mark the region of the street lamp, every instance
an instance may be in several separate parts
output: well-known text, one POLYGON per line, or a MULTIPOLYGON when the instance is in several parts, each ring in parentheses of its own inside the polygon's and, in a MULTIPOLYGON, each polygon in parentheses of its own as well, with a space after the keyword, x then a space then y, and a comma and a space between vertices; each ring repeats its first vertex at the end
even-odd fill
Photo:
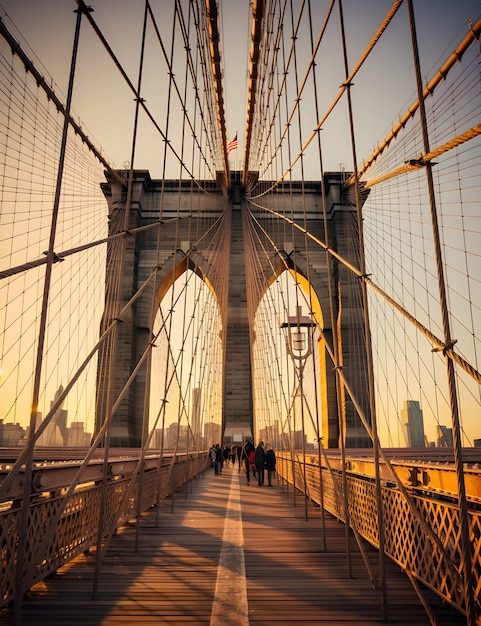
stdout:
MULTIPOLYGON (((288 321, 279 325, 283 330, 285 335, 287 351, 292 359, 298 376, 301 399, 301 416, 302 438, 303 470, 303 475, 305 498, 305 518, 307 521, 308 516, 307 509, 307 488, 305 456, 306 458, 305 443, 304 410, 304 402, 303 381, 304 369, 307 359, 313 352, 312 329, 314 325, 310 317, 301 315, 301 306, 296 306, 296 314, 293 316, 289 316, 288 321)), ((295 481, 295 471, 293 475, 295 481)))
POLYGON ((290 356, 294 361, 298 369, 303 369, 306 359, 313 353, 312 330, 313 323, 309 317, 301 315, 301 306, 296 306, 296 314, 289 317, 287 322, 281 324, 280 327, 284 330, 287 348, 290 356))

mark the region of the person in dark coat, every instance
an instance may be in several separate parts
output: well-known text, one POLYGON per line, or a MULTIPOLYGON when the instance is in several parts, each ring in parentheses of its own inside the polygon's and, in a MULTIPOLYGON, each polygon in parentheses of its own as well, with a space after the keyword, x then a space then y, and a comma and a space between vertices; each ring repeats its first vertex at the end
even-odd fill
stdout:
POLYGON ((229 446, 224 446, 223 451, 223 461, 225 466, 229 468, 230 451, 228 447, 229 446))
POLYGON ((222 473, 223 464, 224 462, 224 458, 223 451, 219 444, 216 444, 215 449, 215 460, 214 464, 215 474, 218 475, 222 473))
POLYGON ((254 453, 255 448, 251 441, 246 441, 242 449, 240 457, 244 464, 246 475, 247 481, 247 485, 251 484, 250 483, 250 462, 251 464, 250 457, 252 453, 254 453))
POLYGON ((268 482, 268 486, 272 486, 272 478, 275 473, 276 467, 276 456, 274 451, 271 445, 267 443, 266 452, 266 465, 268 482))
POLYGON ((264 442, 260 440, 259 444, 255 450, 254 461, 257 477, 259 487, 264 484, 264 480, 266 457, 266 453, 264 447, 264 442))

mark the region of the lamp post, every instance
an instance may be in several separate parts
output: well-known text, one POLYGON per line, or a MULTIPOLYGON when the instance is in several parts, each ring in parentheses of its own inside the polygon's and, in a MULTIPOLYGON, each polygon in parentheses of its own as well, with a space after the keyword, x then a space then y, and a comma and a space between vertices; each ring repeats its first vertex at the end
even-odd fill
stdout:
POLYGON ((299 382, 299 387, 301 398, 301 417, 302 439, 303 469, 303 475, 305 498, 305 518, 307 521, 308 516, 307 501, 308 496, 307 492, 306 469, 305 458, 306 454, 305 447, 304 402, 303 378, 305 365, 308 358, 313 352, 312 328, 313 324, 310 317, 301 315, 301 307, 296 305, 296 314, 293 316, 289 316, 288 321, 280 325, 284 332, 286 341, 287 350, 293 361, 299 382))

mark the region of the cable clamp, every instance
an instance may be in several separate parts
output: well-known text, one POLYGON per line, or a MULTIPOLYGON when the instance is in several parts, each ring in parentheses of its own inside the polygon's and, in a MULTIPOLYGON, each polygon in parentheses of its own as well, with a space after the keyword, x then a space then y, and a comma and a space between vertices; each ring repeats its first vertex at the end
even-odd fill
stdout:
POLYGON ((476 32, 473 27, 473 24, 471 19, 468 20, 468 25, 469 29, 473 34, 476 40, 479 41, 480 39, 479 32, 476 32))
POLYGON ((424 167, 427 163, 422 156, 416 158, 410 159, 406 161, 405 160, 405 164, 415 167, 424 167))
POLYGON ((450 339, 447 343, 440 347, 431 349, 433 350, 430 351, 434 353, 437 352, 442 352, 444 357, 445 356, 447 355, 447 351, 452 349, 457 342, 457 339, 450 339))
POLYGON ((90 6, 85 5, 83 2, 78 6, 78 8, 72 11, 75 13, 79 13, 86 14, 94 11, 94 9, 90 6))
MULTIPOLYGON (((59 255, 57 253, 53 252, 53 263, 62 262, 66 259, 63 258, 59 255)), ((48 251, 43 251, 44 256, 48 256, 48 251)))
POLYGON ((405 161, 405 164, 409 165, 413 167, 417 167, 419 168, 427 166, 429 164, 432 166, 438 164, 435 162, 424 158, 424 155, 419 155, 421 156, 405 161))

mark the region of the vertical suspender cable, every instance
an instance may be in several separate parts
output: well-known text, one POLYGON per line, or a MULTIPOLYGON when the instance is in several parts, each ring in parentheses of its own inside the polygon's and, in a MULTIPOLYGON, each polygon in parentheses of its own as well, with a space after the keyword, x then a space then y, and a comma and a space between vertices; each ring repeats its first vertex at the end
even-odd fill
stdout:
POLYGON ((83 12, 90 9, 82 7, 75 11, 77 14, 66 104, 64 117, 56 185, 47 258, 37 350, 35 371, 27 446, 28 452, 25 462, 24 486, 19 531, 19 538, 18 555, 16 567, 16 587, 17 591, 14 612, 15 624, 20 621, 22 601, 24 592, 23 585, 24 571, 26 563, 26 552, 29 536, 28 532, 32 469, 35 442, 34 438, 40 391, 40 386, 47 320, 48 306, 53 265, 55 258, 54 249, 65 160, 70 113, 72 98, 81 21, 83 12))
MULTIPOLYGON (((102 544, 103 540, 103 530, 105 515, 109 455, 110 451, 110 440, 111 416, 113 405, 114 383, 114 376, 116 361, 118 334, 118 323, 114 329, 112 337, 111 350, 109 357, 108 374, 108 384, 106 410, 106 418, 109 422, 104 439, 102 494, 98 530, 95 569, 92 593, 93 598, 96 598, 99 581, 101 561, 103 554, 102 544)), ((136 103, 129 176, 123 223, 124 230, 128 231, 130 219, 130 207, 132 195, 134 165, 139 113, 141 101, 140 94, 145 36, 146 22, 146 8, 144 14, 143 37, 141 51, 136 103)), ((122 292, 124 261, 126 242, 125 238, 121 242, 120 257, 118 265, 120 273, 116 287, 118 291, 114 306, 116 306, 115 315, 117 316, 122 306, 122 292)))
MULTIPOLYGON (((135 553, 138 551, 140 530, 141 521, 144 468, 145 449, 147 445, 149 429, 149 409, 148 400, 150 397, 150 376, 152 360, 152 351, 150 348, 147 355, 146 370, 146 378, 144 398, 144 406, 142 418, 142 429, 140 461, 140 470, 137 475, 135 472, 131 480, 135 480, 138 475, 139 485, 137 501, 136 522, 135 553)), ((146 32, 149 0, 145 0, 144 16, 139 67, 139 74, 137 90, 140 98, 145 48, 146 32)), ((154 279, 154 287, 157 282, 157 272, 154 279)), ((137 111, 140 104, 139 101, 136 106, 137 111)), ((152 337, 152 326, 149 333, 152 337)), ((157 232, 160 233, 160 227, 157 232)))
MULTIPOLYGON (((302 450, 303 460, 304 505, 305 513, 305 519, 308 520, 308 500, 309 496, 307 482, 306 461, 305 412, 304 378, 305 362, 301 362, 299 369, 299 380, 301 399, 302 450)), ((291 12, 292 48, 296 93, 299 94, 299 86, 297 60, 296 45, 298 29, 305 3, 302 1, 299 10, 299 15, 296 27, 294 25, 293 5, 291 0, 291 12)), ((301 194, 303 213, 304 229, 307 229, 305 195, 304 162, 302 158, 300 162, 301 172, 301 194)), ((307 276, 308 285, 311 286, 310 275, 309 252, 308 240, 304 231, 304 246, 306 258, 307 276)), ((297 107, 297 115, 299 139, 299 146, 302 147, 302 129, 300 105, 300 100, 297 107)), ((309 314, 312 320, 312 298, 311 291, 309 288, 309 314)), ((311 326, 306 329, 310 336, 308 341, 312 341, 313 330, 311 326)), ((315 359, 313 355, 313 363, 315 363, 315 359)))
MULTIPOLYGON (((190 436, 189 435, 192 431, 193 404, 191 404, 191 412, 189 420, 189 413, 186 412, 187 423, 186 448, 185 452, 186 456, 185 469, 185 497, 187 498, 188 493, 191 458, 189 451, 190 436)), ((184 159, 186 128, 187 115, 184 113, 182 120, 181 145, 181 153, 182 159, 184 159)), ((188 64, 186 64, 184 79, 184 91, 182 97, 182 105, 186 111, 188 79, 188 64)), ((178 194, 178 201, 177 205, 178 215, 180 218, 180 209, 182 202, 182 179, 179 177, 178 194)), ((183 348, 186 336, 184 328, 182 334, 183 340, 181 352, 181 365, 180 380, 182 385, 183 376, 182 373, 185 352, 183 348)), ((185 280, 184 290, 183 324, 185 328, 185 317, 188 305, 187 300, 187 280, 185 280)), ((180 220, 176 223, 175 236, 176 248, 179 240, 179 230, 180 220)), ((192 371, 194 360, 194 353, 192 352, 189 375, 192 376, 192 371)), ((179 23, 183 22, 182 16, 178 7, 179 17, 179 23)), ((188 35, 190 31, 190 21, 189 19, 187 34, 188 35)), ((187 279, 187 273, 183 274, 187 279)), ((189 386, 186 392, 186 396, 189 390, 189 386)), ((184 402, 188 399, 185 397, 184 402)), ((195 437, 195 433, 191 434, 195 437)), ((192 489, 192 482, 190 486, 192 489)))
MULTIPOLYGON (((387 601, 385 555, 385 546, 379 460, 379 443, 377 427, 374 378, 372 352, 370 323, 369 322, 368 299, 366 283, 362 279, 361 286, 362 302, 366 348, 367 368, 371 424, 374 458, 376 494, 378 522, 379 544, 379 564, 380 568, 382 616, 383 621, 387 621, 387 601)), ((342 0, 339 1, 340 20, 346 80, 344 85, 346 89, 352 150, 353 162, 353 172, 356 204, 359 245, 359 255, 361 275, 366 275, 366 270, 363 229, 362 208, 360 194, 354 128, 351 95, 351 85, 349 74, 346 40, 343 15, 342 0)))
POLYGON ((260 50, 261 32, 264 14, 264 0, 253 0, 252 9, 251 43, 250 60, 248 100, 248 105, 246 125, 246 133, 244 159, 244 165, 242 182, 246 185, 248 176, 253 123, 257 91, 257 86, 258 70, 260 50))
MULTIPOLYGON (((170 55, 168 59, 169 75, 169 83, 167 92, 166 127, 166 136, 168 137, 170 130, 170 120, 172 101, 172 91, 174 79, 174 74, 172 70, 175 47, 175 40, 176 22, 179 15, 179 10, 177 2, 173 17, 172 29, 173 35, 170 50, 170 55)), ((168 330, 167 327, 167 322, 162 319, 169 345, 165 367, 164 384, 164 398, 167 398, 167 391, 168 387, 172 381, 168 382, 169 374, 169 369, 171 362, 175 372, 175 365, 170 342, 172 332, 174 301, 174 288, 171 293, 170 313, 168 317, 168 330)), ((162 216, 164 203, 167 159, 167 153, 168 141, 164 147, 160 211, 162 216)), ((170 481, 172 477, 172 472, 177 455, 177 450, 178 438, 177 436, 174 452, 170 460, 168 472, 166 480, 170 481)), ((175 282, 176 260, 177 253, 176 244, 174 240, 173 256, 174 260, 172 270, 172 286, 175 282)), ((163 459, 164 455, 164 433, 162 433, 162 444, 159 456, 159 471, 162 472, 163 459)), ((161 248, 161 232, 159 228, 157 235, 156 263, 159 263, 159 255, 161 248)), ((174 504, 174 498, 172 498, 172 511, 174 504)), ((165 410, 162 417, 165 419, 165 410)), ((165 424, 163 424, 162 429, 164 428, 165 424)))
MULTIPOLYGON (((473 593, 472 551, 470 541, 469 520, 464 477, 461 434, 455 371, 452 359, 446 358, 447 371, 453 428, 454 455, 458 482, 458 502, 460 517, 460 543, 463 556, 464 592, 468 625, 474 626, 476 622, 475 607, 473 593)), ((431 214, 433 237, 437 269, 439 295, 445 343, 445 347, 452 347, 453 343, 451 333, 445 281, 437 211, 432 172, 432 164, 429 160, 425 164, 431 214)), ((424 148, 426 154, 430 152, 429 140, 426 117, 416 30, 412 0, 408 0, 408 8, 415 70, 424 148)))
MULTIPOLYGON (((319 420, 319 411, 316 410, 318 437, 318 455, 320 490, 323 544, 324 551, 327 551, 325 520, 324 495, 322 465, 323 446, 320 435, 319 420)), ((320 174, 321 196, 325 243, 329 247, 329 240, 327 214, 325 191, 323 159, 320 129, 317 134, 317 147, 319 156, 320 174)), ((331 257, 326 249, 325 256, 327 270, 328 290, 329 296, 331 328, 335 338, 335 317, 333 307, 333 292, 331 270, 331 257)), ((315 110, 316 119, 319 119, 319 109, 316 65, 312 60, 312 74, 315 110)), ((313 34, 311 0, 309 0, 308 4, 310 31, 310 38, 312 59, 314 59, 316 49, 314 45, 313 34)), ((345 403, 341 401, 341 378, 336 376, 338 416, 340 416, 345 403)), ((327 11, 322 32, 332 12, 335 0, 331 0, 329 7, 327 11)), ((337 363, 337 350, 336 341, 334 341, 336 360, 337 363)), ((348 550, 347 555, 348 560, 350 560, 350 554, 348 550)), ((316 406, 317 404, 317 390, 316 392, 316 406)))
MULTIPOLYGON (((294 391, 291 401, 292 429, 290 433, 291 451, 291 460, 293 479, 293 498, 294 506, 296 506, 297 482, 297 457, 295 453, 296 449, 296 404, 295 399, 297 391, 296 386, 296 369, 294 366, 293 379, 294 391)), ((292 172, 289 172, 289 192, 288 205, 285 210, 290 211, 292 221, 291 226, 291 236, 293 245, 295 241, 294 218, 292 187, 292 172)), ((286 81, 286 75, 287 69, 286 60, 285 39, 282 35, 282 52, 283 74, 283 82, 286 81)), ((291 160, 291 126, 288 126, 286 134, 287 138, 287 150, 289 163, 291 160)), ((288 110, 288 91, 287 84, 284 84, 284 95, 286 110, 288 110)), ((290 305, 291 298, 288 294, 286 301, 286 310, 288 313, 290 305)), ((299 304, 298 297, 297 287, 295 288, 296 307, 299 304)), ((297 266, 294 261, 294 271, 297 276, 297 266)))

